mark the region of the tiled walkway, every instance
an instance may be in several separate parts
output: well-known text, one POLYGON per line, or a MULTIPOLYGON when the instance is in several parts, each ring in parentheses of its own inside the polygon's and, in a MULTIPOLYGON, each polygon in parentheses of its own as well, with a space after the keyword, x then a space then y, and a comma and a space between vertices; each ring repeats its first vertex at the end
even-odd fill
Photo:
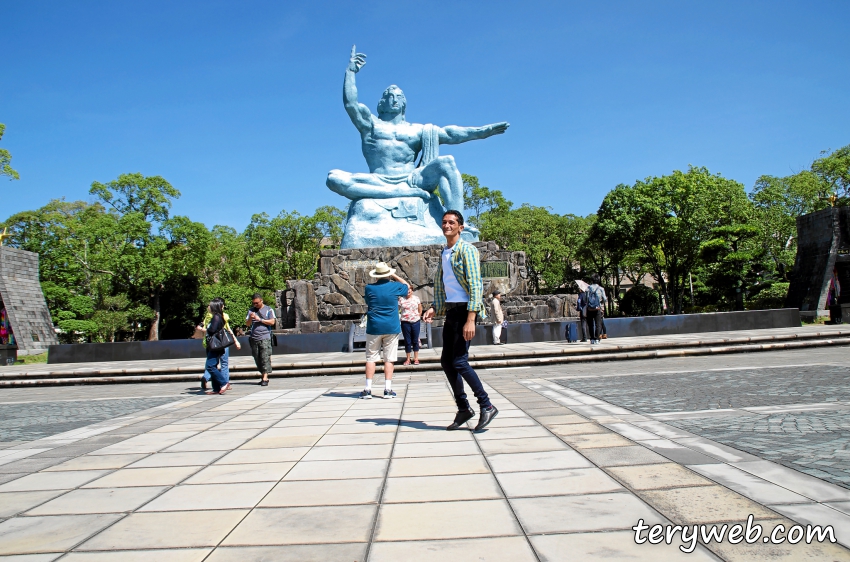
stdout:
POLYGON ((794 560, 850 560, 850 552, 838 544, 756 545, 712 544, 685 555, 674 544, 634 544, 634 524, 745 522, 748 514, 770 529, 775 523, 795 524, 776 511, 691 469, 652 450, 628 425, 627 412, 585 403, 563 392, 550 391, 545 380, 490 377, 488 390, 500 413, 486 432, 444 431, 456 410, 441 373, 397 377, 395 400, 356 400, 360 386, 288 387, 283 380, 275 388, 219 397, 192 397, 40 440, 6 446, 0 457, 16 456, 4 468, 61 456, 69 460, 10 477, 0 488, 0 556, 26 555, 27 562, 135 560, 181 561, 438 561, 683 560, 794 560))

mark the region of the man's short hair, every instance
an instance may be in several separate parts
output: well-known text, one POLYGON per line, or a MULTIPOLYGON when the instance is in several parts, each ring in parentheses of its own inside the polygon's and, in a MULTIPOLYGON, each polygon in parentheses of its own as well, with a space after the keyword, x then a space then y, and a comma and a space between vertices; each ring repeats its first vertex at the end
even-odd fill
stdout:
POLYGON ((595 284, 599 284, 600 282, 600 276, 597 274, 593 274, 591 278, 592 283, 595 284))
POLYGON ((263 300, 263 295, 259 293, 254 293, 252 297, 252 300, 254 300, 258 299, 263 300))
POLYGON ((501 294, 501 292, 500 290, 496 290, 492 292, 492 296, 495 297, 501 294))
POLYGON ((459 211, 451 209, 452 210, 446 210, 444 213, 443 217, 450 214, 455 216, 459 224, 462 225, 464 224, 464 220, 463 215, 459 211))

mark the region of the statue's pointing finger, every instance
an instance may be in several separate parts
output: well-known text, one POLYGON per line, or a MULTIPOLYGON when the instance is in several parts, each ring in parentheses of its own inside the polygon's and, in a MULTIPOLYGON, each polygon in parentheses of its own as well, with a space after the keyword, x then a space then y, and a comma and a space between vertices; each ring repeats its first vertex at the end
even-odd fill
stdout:
POLYGON ((363 66, 366 64, 366 55, 362 53, 356 53, 356 46, 353 46, 351 51, 350 60, 355 66, 355 70, 359 70, 363 66))

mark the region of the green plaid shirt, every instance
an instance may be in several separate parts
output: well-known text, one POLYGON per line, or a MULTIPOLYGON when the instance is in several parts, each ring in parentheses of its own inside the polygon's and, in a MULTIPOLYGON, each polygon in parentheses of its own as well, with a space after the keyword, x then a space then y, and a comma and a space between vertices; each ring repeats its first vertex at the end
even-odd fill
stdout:
MULTIPOLYGON (((485 319, 487 315, 482 296, 483 287, 480 269, 480 257, 479 252, 475 246, 462 240, 458 240, 453 249, 450 260, 453 272, 461 287, 467 292, 469 299, 467 310, 477 312, 480 319, 485 319)), ((446 294, 443 284, 442 259, 440 259, 434 282, 434 307, 436 315, 445 315, 445 304, 446 294)))

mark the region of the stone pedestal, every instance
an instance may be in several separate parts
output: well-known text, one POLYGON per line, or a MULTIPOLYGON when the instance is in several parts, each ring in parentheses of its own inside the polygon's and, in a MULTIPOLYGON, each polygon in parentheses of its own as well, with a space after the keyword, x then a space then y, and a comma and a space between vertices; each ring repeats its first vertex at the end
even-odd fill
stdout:
MULTIPOLYGON (((352 322, 359 322, 367 309, 363 296, 367 284, 375 282, 368 274, 381 260, 396 269, 398 275, 410 283, 426 308, 433 300, 433 280, 440 261, 441 245, 324 250, 320 254, 318 272, 313 280, 289 280, 287 291, 278 291, 276 297, 281 319, 278 328, 293 333, 337 332, 346 331, 352 322)), ((485 300, 489 307, 492 290, 498 289, 504 294, 503 309, 508 322, 550 319, 570 316, 569 295, 527 295, 527 275, 524 252, 501 251, 494 242, 475 242, 480 254, 485 300)))
POLYGON ((46 352, 49 345, 57 345, 58 341, 39 281, 38 254, 13 248, 0 246, 0 299, 5 307, 15 339, 18 355, 32 355, 46 352))

